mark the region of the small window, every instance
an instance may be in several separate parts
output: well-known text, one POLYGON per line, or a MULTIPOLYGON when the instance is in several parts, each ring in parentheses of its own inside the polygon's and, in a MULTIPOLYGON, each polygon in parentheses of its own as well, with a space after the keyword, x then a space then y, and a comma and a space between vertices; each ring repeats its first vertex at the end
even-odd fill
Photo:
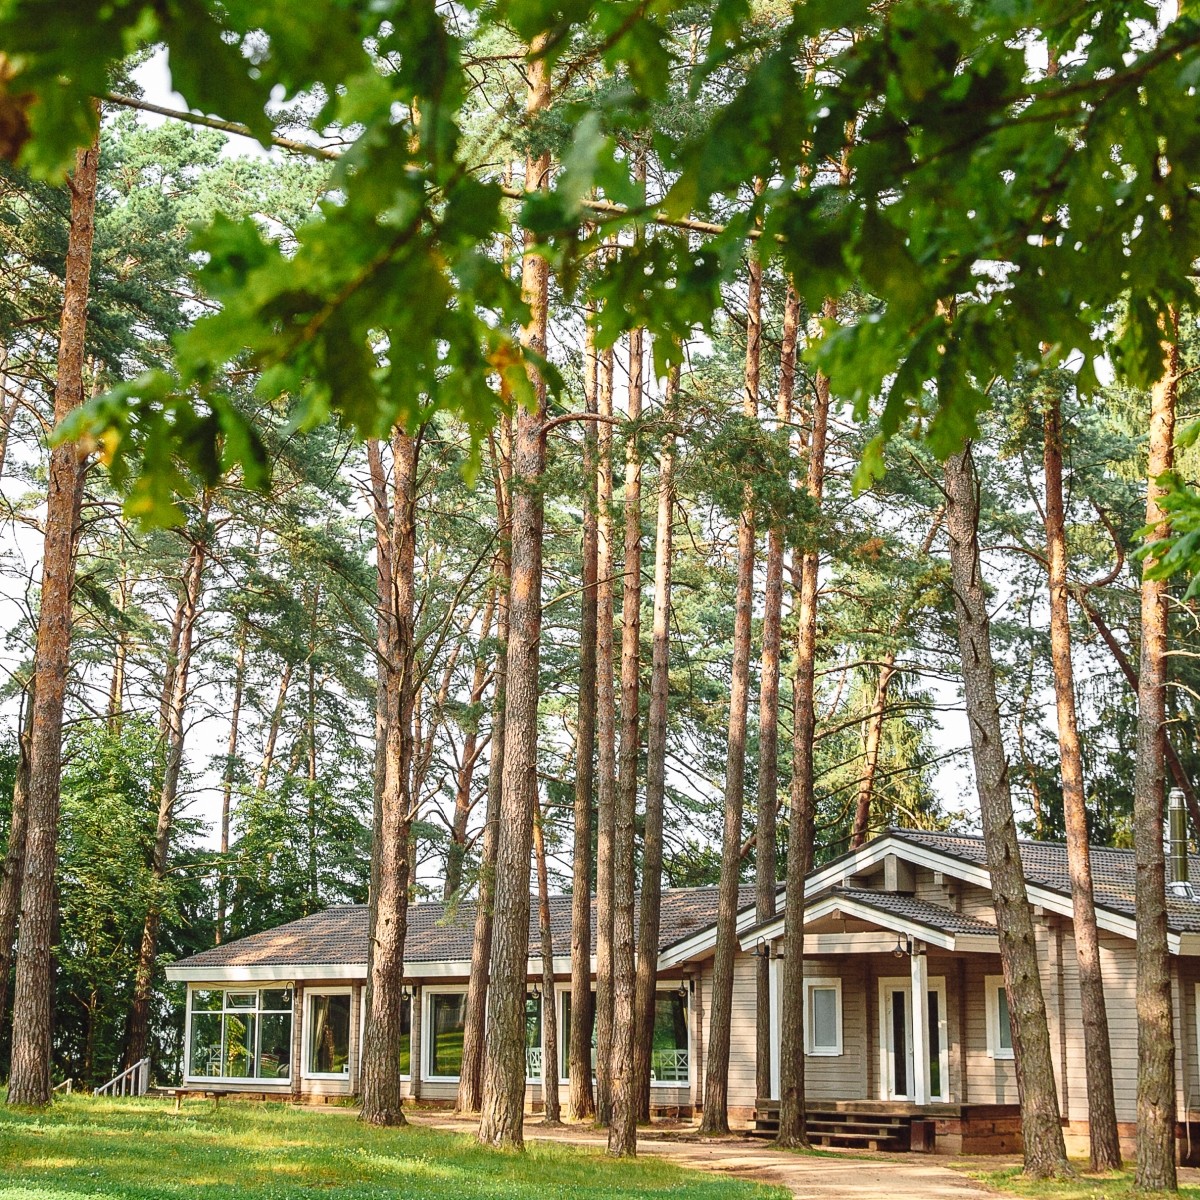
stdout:
POLYGON ((411 993, 406 993, 402 998, 400 1028, 399 1051, 401 1075, 406 1078, 410 1077, 411 1069, 411 1032, 412 998, 411 993))
POLYGON ((988 1054, 995 1059, 1012 1059, 1014 1055, 1010 1010, 1003 976, 986 976, 985 984, 988 1054))
POLYGON ((651 1085, 682 1086, 688 1083, 690 1075, 687 991, 683 986, 676 990, 656 992, 655 1013, 651 1058, 651 1085))
POLYGON ((807 1001, 805 1015, 806 1053, 812 1056, 836 1056, 842 1054, 841 980, 835 978, 806 980, 807 1001))
POLYGON ((541 995, 529 992, 526 999, 526 1076, 528 1080, 541 1080, 543 1072, 542 1028, 542 1004, 541 995))
POLYGON ((309 1001, 309 1032, 307 1070, 309 1075, 334 1076, 342 1077, 349 1074, 349 1057, 351 1010, 352 997, 349 992, 311 994, 309 1001))

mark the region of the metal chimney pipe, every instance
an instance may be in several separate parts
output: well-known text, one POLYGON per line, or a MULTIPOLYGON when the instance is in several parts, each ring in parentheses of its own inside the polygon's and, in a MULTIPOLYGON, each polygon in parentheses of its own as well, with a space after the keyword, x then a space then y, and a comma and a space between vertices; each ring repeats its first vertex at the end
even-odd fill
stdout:
POLYGON ((1169 792, 1168 803, 1169 862, 1169 883, 1187 884, 1189 880, 1188 843, 1183 790, 1173 787, 1169 792))

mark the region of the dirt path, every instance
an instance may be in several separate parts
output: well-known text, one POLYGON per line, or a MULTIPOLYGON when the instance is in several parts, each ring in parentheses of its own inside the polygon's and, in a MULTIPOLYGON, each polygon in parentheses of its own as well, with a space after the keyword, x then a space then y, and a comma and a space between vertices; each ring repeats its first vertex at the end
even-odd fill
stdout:
MULTIPOLYGON (((750 1139, 702 1140, 684 1130, 674 1134, 657 1131, 639 1138, 639 1154, 664 1157, 680 1165, 696 1169, 747 1178, 789 1189, 796 1200, 994 1200, 998 1193, 986 1189, 928 1156, 910 1155, 887 1157, 829 1153, 805 1155, 782 1152, 750 1139)), ((547 1130, 537 1121, 526 1120, 525 1137, 601 1148, 605 1141, 602 1134, 569 1126, 547 1130)), ((415 1120, 438 1128, 460 1132, 474 1131, 477 1122, 421 1113, 415 1120)))

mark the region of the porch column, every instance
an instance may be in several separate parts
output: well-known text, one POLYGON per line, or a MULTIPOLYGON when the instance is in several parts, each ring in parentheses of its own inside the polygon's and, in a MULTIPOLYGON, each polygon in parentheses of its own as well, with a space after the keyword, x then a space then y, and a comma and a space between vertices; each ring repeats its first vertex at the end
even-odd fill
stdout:
POLYGON ((780 978, 780 959, 776 956, 770 959, 769 965, 770 1087, 771 1092, 770 1099, 780 1099, 781 1091, 780 1077, 781 1071, 780 978))
POLYGON ((928 971, 925 945, 913 939, 910 957, 911 975, 912 1035, 914 1066, 914 1099, 917 1105, 929 1104, 931 1083, 930 1076, 928 986, 928 971))

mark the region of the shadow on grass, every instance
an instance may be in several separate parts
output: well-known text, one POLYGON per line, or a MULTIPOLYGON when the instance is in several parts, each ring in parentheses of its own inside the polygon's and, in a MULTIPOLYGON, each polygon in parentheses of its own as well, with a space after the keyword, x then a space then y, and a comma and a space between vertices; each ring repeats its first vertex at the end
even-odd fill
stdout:
POLYGON ((206 1100, 186 1103, 178 1116, 161 1100, 110 1100, 76 1096, 58 1100, 48 1112, 0 1111, 0 1200, 74 1200, 78 1197, 119 1197, 123 1200, 163 1200, 185 1195, 191 1200, 283 1200, 311 1190, 335 1200, 489 1200, 564 1200, 572 1198, 688 1196, 689 1200, 780 1200, 786 1193, 753 1183, 692 1172, 658 1159, 613 1162, 594 1150, 537 1142, 521 1156, 484 1150, 469 1136, 424 1128, 378 1129, 363 1125, 350 1113, 303 1113, 282 1104, 226 1101, 216 1108, 206 1100))

